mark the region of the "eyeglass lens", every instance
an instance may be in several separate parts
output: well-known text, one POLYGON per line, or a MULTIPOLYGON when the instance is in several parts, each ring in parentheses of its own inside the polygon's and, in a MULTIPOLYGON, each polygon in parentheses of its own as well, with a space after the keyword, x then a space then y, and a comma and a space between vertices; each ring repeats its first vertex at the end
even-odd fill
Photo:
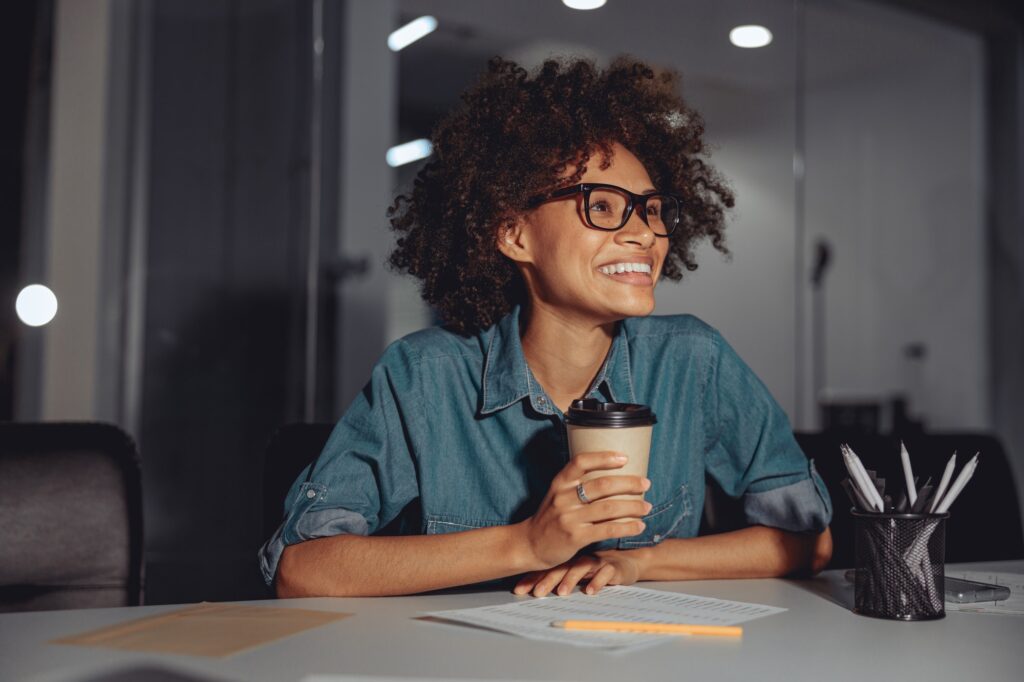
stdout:
MULTIPOLYGON (((592 225, 601 229, 615 230, 623 226, 627 219, 626 213, 630 200, 627 194, 608 188, 595 188, 590 193, 588 205, 588 218, 592 225)), ((633 207, 637 212, 645 211, 641 216, 655 234, 668 235, 676 225, 679 215, 678 201, 671 195, 654 194, 647 196, 645 208, 639 202, 633 207)))

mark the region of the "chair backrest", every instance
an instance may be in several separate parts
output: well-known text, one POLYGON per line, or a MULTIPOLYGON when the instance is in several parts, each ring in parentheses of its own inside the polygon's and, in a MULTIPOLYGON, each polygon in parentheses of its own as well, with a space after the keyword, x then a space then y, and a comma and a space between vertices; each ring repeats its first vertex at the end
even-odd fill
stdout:
POLYGON ((271 437, 266 450, 263 472, 263 539, 268 538, 282 522, 285 497, 292 484, 301 471, 320 454, 334 426, 330 423, 296 423, 282 426, 271 437))
POLYGON ((98 423, 0 423, 0 611, 18 611, 136 605, 142 600, 142 510, 140 461, 132 439, 114 425, 98 423))
MULTIPOLYGON (((1024 559, 1024 540, 1017 491, 1006 454, 999 440, 991 435, 966 433, 930 433, 907 435, 904 439, 916 476, 923 482, 929 476, 937 483, 951 454, 957 452, 957 471, 977 452, 981 453, 975 475, 951 508, 946 530, 946 563, 1024 559)), ((831 568, 845 568, 854 566, 854 530, 850 502, 839 483, 848 476, 839 449, 841 443, 848 443, 858 455, 867 469, 875 470, 886 482, 886 493, 897 499, 905 487, 900 454, 900 438, 889 435, 844 434, 840 432, 796 433, 796 439, 807 456, 814 459, 816 467, 832 497, 834 512, 831 526, 834 546, 831 568)))

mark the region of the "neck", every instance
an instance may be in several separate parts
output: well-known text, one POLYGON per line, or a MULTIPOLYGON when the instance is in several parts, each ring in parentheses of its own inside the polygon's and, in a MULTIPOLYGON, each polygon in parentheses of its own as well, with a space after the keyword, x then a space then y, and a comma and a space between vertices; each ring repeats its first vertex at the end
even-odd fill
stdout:
POLYGON ((543 305, 534 303, 524 309, 524 317, 521 321, 521 339, 524 355, 532 373, 547 393, 564 412, 572 399, 584 396, 603 364, 611 345, 615 327, 615 322, 596 323, 571 316, 543 305))

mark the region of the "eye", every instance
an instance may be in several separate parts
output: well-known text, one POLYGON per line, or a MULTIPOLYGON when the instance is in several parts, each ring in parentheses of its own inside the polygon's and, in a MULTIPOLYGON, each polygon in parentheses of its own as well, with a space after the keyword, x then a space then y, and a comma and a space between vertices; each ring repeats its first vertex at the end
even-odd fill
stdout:
POLYGON ((590 207, 592 211, 609 212, 611 208, 608 202, 604 200, 598 200, 591 203, 590 207))

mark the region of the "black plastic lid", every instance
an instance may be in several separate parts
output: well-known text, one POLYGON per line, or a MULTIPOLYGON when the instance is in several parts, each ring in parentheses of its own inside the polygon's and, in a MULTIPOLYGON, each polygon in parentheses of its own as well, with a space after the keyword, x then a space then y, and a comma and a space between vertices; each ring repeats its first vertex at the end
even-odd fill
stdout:
POLYGON ((572 401, 566 417, 566 423, 575 426, 622 428, 651 425, 656 424, 656 418, 649 406, 637 404, 623 403, 604 403, 594 399, 584 399, 572 401))

